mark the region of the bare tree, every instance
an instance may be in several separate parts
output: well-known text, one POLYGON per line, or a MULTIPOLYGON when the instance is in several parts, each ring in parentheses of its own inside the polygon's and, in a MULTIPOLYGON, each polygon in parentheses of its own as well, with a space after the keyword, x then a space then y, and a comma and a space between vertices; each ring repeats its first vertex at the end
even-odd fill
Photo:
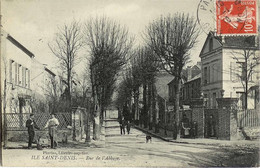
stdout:
POLYGON ((155 53, 158 59, 161 63, 164 70, 175 77, 176 84, 175 87, 176 95, 175 104, 176 122, 179 123, 179 108, 180 86, 181 76, 182 70, 184 66, 189 60, 189 50, 193 47, 195 43, 199 33, 197 27, 196 19, 187 15, 183 13, 177 13, 177 14, 165 16, 162 16, 148 25, 145 35, 145 39, 147 43, 155 53))
POLYGON ((98 140, 100 137, 100 125, 103 115, 104 110, 111 101, 111 97, 115 88, 116 75, 119 71, 121 67, 125 64, 131 51, 132 44, 134 39, 130 37, 127 29, 116 22, 104 16, 103 17, 91 18, 85 25, 84 33, 86 36, 85 41, 89 48, 91 56, 89 60, 90 66, 90 72, 92 88, 92 96, 95 104, 94 131, 94 139, 98 140))
POLYGON ((254 86, 257 85, 257 80, 254 75, 260 74, 259 73, 260 58, 259 55, 255 52, 260 49, 259 48, 255 43, 255 38, 254 36, 251 36, 247 37, 226 37, 225 40, 228 44, 230 42, 227 40, 230 40, 237 45, 237 47, 241 48, 238 50, 232 50, 231 55, 232 53, 232 57, 235 62, 234 66, 230 69, 232 76, 233 76, 242 84, 244 96, 244 105, 242 108, 246 110, 248 109, 248 97, 250 86, 254 86))
POLYGON ((58 32, 54 40, 50 45, 49 43, 49 47, 54 55, 58 58, 60 63, 60 67, 63 73, 66 74, 67 94, 70 104, 71 102, 71 96, 73 72, 75 66, 78 62, 79 58, 78 53, 83 44, 82 41, 81 26, 79 22, 75 21, 74 21, 69 24, 65 24, 64 26, 60 27, 58 32))

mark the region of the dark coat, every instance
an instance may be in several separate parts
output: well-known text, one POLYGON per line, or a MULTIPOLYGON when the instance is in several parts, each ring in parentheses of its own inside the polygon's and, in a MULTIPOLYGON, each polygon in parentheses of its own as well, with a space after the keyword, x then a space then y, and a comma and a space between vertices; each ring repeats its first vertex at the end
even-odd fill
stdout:
POLYGON ((28 132, 30 133, 35 132, 35 128, 39 130, 40 129, 36 124, 34 120, 30 119, 29 118, 26 122, 26 127, 28 128, 28 132))

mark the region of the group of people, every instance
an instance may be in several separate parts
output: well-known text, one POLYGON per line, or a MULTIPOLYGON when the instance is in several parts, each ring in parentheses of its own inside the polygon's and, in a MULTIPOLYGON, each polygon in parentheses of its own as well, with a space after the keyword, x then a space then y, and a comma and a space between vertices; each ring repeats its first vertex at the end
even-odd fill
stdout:
POLYGON ((130 132, 131 124, 129 120, 125 120, 125 118, 123 117, 119 117, 120 131, 121 135, 124 134, 125 134, 125 127, 127 129, 127 133, 130 134, 130 132))
MULTIPOLYGON (((59 122, 58 120, 55 116, 55 114, 52 114, 50 119, 47 121, 46 125, 43 129, 43 130, 47 128, 48 128, 48 131, 51 142, 51 148, 56 148, 57 146, 57 140, 56 142, 57 136, 57 128, 59 124, 59 122)), ((26 122, 26 126, 28 129, 29 140, 28 141, 28 149, 32 149, 32 144, 34 139, 35 133, 35 129, 41 130, 37 125, 35 121, 34 120, 34 114, 30 114, 30 116, 28 120, 26 122)))
POLYGON ((184 138, 196 138, 197 134, 198 126, 196 121, 192 122, 190 122, 186 115, 187 114, 184 114, 181 121, 181 136, 184 138))

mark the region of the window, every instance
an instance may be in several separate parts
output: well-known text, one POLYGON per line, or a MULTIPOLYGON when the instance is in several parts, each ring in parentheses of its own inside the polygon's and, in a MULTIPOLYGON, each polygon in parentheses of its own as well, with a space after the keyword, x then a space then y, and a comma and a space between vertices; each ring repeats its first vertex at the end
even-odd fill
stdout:
POLYGON ((239 67, 238 64, 234 62, 231 62, 230 65, 230 80, 233 81, 238 81, 239 79, 239 75, 238 77, 239 73, 238 75, 239 71, 238 72, 239 67))
POLYGON ((29 69, 25 68, 25 87, 28 88, 28 70, 29 69))
POLYGON ((19 67, 18 72, 18 79, 19 83, 18 83, 21 87, 22 85, 22 67, 19 63, 18 69, 19 67))
POLYGON ((210 67, 208 67, 208 71, 207 76, 208 74, 207 78, 208 76, 207 83, 210 83, 211 82, 210 77, 211 76, 210 73, 210 67))
POLYGON ((244 81, 246 80, 247 76, 247 67, 245 62, 241 62, 240 65, 241 63, 241 69, 242 67, 241 72, 242 70, 241 75, 241 80, 244 81))
POLYGON ((208 107, 208 95, 206 94, 204 94, 204 97, 205 107, 208 107))
POLYGON ((27 82, 28 80, 28 88, 30 88, 30 70, 28 68, 27 72, 28 76, 27 82))
POLYGON ((207 78, 208 74, 207 76, 208 72, 207 67, 204 67, 204 84, 207 84, 208 82, 207 80, 208 76, 207 78))
POLYGON ((26 79, 26 71, 25 67, 22 67, 22 86, 25 87, 26 87, 26 81, 25 83, 26 79))
POLYGON ((18 84, 18 65, 19 64, 15 63, 15 78, 14 83, 17 84, 18 84))
POLYGON ((214 109, 215 107, 216 109, 216 93, 212 93, 214 94, 212 95, 213 97, 212 96, 213 101, 212 105, 214 109))
POLYGON ((9 69, 10 67, 9 72, 10 78, 10 82, 12 83, 15 81, 13 79, 15 74, 14 71, 15 67, 14 64, 15 64, 13 60, 10 60, 10 65, 9 69))

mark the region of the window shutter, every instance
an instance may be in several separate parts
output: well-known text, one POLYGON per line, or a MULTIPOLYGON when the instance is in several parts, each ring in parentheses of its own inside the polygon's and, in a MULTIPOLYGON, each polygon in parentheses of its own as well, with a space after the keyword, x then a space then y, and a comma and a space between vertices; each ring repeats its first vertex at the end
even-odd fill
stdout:
POLYGON ((31 81, 30 76, 30 70, 28 68, 28 88, 30 88, 30 79, 31 81))
POLYGON ((15 63, 15 84, 18 84, 18 65, 19 64, 15 63))
MULTIPOLYGON (((12 84, 12 68, 13 60, 10 60, 9 67, 10 65, 9 69, 10 81, 12 84)), ((7 77, 6 76, 6 78, 7 78, 7 77)))

